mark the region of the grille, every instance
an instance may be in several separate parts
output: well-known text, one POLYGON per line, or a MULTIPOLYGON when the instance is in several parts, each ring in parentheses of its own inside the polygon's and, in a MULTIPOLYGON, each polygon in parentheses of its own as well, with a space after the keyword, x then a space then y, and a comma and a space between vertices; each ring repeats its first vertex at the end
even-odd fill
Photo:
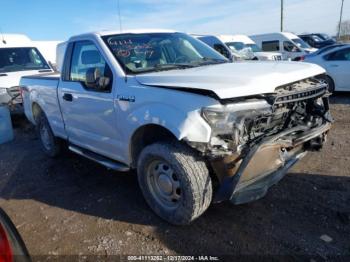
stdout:
POLYGON ((288 105, 286 104, 312 99, 316 99, 323 96, 327 93, 327 84, 318 81, 314 79, 309 79, 302 81, 289 85, 276 88, 277 95, 275 98, 274 105, 288 105))

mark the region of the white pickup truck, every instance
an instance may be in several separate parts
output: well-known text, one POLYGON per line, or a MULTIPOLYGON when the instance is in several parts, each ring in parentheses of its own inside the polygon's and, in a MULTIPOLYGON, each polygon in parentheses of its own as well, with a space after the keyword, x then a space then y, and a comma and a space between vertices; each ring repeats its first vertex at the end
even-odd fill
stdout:
POLYGON ((31 41, 26 35, 8 34, 1 35, 0 48, 0 104, 9 104, 12 113, 23 113, 22 102, 19 90, 19 83, 22 76, 45 73, 54 71, 36 47, 35 43, 31 41))
POLYGON ((316 78, 326 72, 320 67, 312 64, 291 62, 248 62, 232 63, 202 42, 184 33, 158 30, 154 31, 107 32, 90 33, 72 37, 67 43, 61 74, 48 74, 44 76, 27 76, 22 78, 21 85, 26 116, 36 126, 45 152, 52 157, 58 155, 63 141, 67 142, 70 150, 118 171, 137 170, 139 185, 148 204, 159 216, 171 223, 181 225, 189 223, 201 215, 211 203, 229 200, 235 204, 246 203, 263 197, 269 188, 283 177, 287 170, 310 150, 320 150, 332 121, 329 111, 327 85, 316 78))

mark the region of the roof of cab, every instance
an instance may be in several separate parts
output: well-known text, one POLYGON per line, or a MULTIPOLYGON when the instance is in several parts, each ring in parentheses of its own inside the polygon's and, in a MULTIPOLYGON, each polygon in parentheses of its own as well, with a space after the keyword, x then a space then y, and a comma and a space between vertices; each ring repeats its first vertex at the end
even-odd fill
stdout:
POLYGON ((119 31, 121 30, 110 31, 106 30, 107 31, 102 31, 90 32, 78 35, 73 36, 69 39, 72 39, 89 36, 93 35, 98 36, 114 35, 123 34, 133 34, 152 33, 173 33, 177 32, 177 31, 165 29, 126 29, 126 30, 119 31))
POLYGON ((22 47, 32 47, 33 45, 33 43, 30 38, 29 39, 26 35, 18 34, 0 34, 0 48, 22 47))

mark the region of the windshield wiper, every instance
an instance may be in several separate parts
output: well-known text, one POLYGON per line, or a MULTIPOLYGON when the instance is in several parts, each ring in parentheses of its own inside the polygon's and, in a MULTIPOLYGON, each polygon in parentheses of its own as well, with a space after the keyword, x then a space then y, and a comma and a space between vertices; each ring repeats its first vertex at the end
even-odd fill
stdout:
POLYGON ((167 70, 176 69, 182 69, 191 68, 195 67, 195 65, 184 63, 176 63, 174 64, 156 64, 154 67, 155 70, 165 70, 169 69, 167 70))
POLYGON ((195 64, 202 65, 218 64, 230 62, 227 60, 220 59, 216 58, 204 57, 200 60, 195 62, 195 64))

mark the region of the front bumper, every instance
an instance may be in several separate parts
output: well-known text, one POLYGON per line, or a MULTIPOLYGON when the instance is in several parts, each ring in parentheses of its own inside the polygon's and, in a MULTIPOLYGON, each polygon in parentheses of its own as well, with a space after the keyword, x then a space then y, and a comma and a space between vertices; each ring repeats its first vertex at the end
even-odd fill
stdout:
MULTIPOLYGON (((304 127, 296 127, 282 132, 276 135, 270 136, 263 139, 258 143, 251 147, 242 159, 234 164, 226 162, 221 166, 221 173, 225 169, 226 173, 221 180, 220 186, 213 200, 216 203, 229 200, 235 204, 247 203, 260 198, 265 195, 269 187, 278 182, 295 163, 305 155, 307 150, 312 150, 313 147, 321 145, 332 124, 326 123, 319 127, 311 129, 304 127)), ((214 170, 219 170, 214 164, 214 170)))

